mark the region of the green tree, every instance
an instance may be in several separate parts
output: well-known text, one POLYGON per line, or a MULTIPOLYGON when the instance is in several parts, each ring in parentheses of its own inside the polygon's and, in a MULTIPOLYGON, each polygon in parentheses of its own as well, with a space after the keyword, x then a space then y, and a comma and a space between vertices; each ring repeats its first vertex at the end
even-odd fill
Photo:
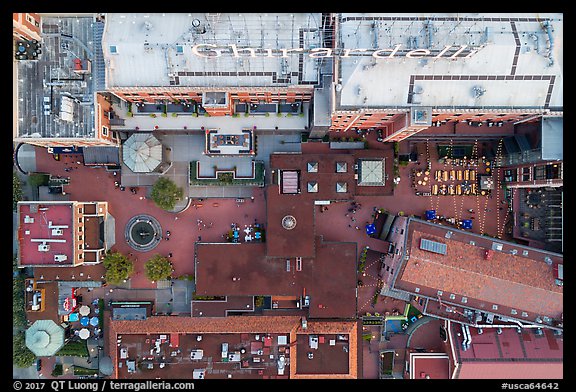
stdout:
POLYGON ((152 281, 156 281, 163 280, 167 279, 171 277, 173 271, 173 267, 171 262, 167 258, 157 254, 150 259, 145 263, 145 273, 147 278, 152 281))
POLYGON ((151 192, 151 197, 157 206, 165 210, 170 210, 174 209, 176 202, 182 199, 183 195, 183 189, 177 186, 173 181, 166 177, 161 177, 153 186, 151 192))
POLYGON ((13 210, 16 211, 17 205, 18 202, 22 200, 23 194, 22 187, 22 183, 20 179, 15 171, 13 171, 13 210))
POLYGON ((35 354, 26 347, 25 340, 25 332, 20 332, 13 336, 13 364, 18 367, 23 368, 29 367, 34 364, 36 358, 35 354))
POLYGON ((106 281, 111 284, 120 284, 132 274, 134 270, 134 266, 132 261, 126 256, 118 252, 114 252, 106 255, 103 261, 104 265, 106 269, 106 281))
POLYGON ((25 311, 24 290, 24 278, 21 274, 17 276, 13 277, 13 327, 23 329, 27 326, 27 320, 25 311))

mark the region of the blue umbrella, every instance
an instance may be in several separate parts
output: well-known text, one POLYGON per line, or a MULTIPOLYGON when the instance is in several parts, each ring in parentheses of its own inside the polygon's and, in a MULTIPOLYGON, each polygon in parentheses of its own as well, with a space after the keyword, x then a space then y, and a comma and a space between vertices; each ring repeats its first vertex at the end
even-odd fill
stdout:
POLYGON ((465 229, 472 229, 472 220, 468 219, 462 221, 462 228, 465 229))
POLYGON ((366 230, 366 233, 369 235, 371 235, 375 233, 376 232, 376 228, 374 224, 369 224, 365 226, 366 230))
POLYGON ((428 220, 432 220, 436 219, 436 211, 434 210, 426 210, 426 219, 428 220))
POLYGON ((99 322, 99 321, 98 317, 95 316, 90 319, 90 325, 94 326, 98 326, 99 322))
POLYGON ((85 316, 80 319, 80 322, 82 326, 88 326, 89 322, 89 318, 85 316))

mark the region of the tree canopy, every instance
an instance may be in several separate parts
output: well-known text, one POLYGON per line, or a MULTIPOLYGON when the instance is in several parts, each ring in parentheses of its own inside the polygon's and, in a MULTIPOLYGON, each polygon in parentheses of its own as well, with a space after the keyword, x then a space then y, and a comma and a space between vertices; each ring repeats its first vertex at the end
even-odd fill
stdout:
POLYGON ((172 274, 173 270, 172 264, 167 258, 157 254, 147 261, 145 265, 145 273, 147 278, 152 281, 164 280, 169 278, 172 274))
POLYGON ((22 200, 23 194, 22 187, 22 183, 20 179, 15 171, 13 171, 13 210, 16 211, 17 205, 18 202, 22 200))
POLYGON ((34 364, 36 357, 34 353, 28 349, 25 343, 25 332, 19 332, 13 336, 13 364, 18 367, 22 368, 26 368, 34 364))
POLYGON ((132 261, 126 256, 118 252, 114 252, 106 255, 103 261, 104 265, 106 269, 106 281, 111 284, 120 284, 132 274, 134 270, 134 266, 132 261))
POLYGON ((183 195, 183 189, 177 186, 173 181, 166 177, 160 177, 153 186, 151 192, 151 197, 157 206, 165 210, 171 210, 175 208, 176 202, 182 199, 183 195))

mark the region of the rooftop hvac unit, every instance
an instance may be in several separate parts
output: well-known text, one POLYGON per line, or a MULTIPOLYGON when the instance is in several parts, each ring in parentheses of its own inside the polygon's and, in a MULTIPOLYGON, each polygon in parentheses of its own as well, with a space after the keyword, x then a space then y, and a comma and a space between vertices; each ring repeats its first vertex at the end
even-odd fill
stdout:
POLYGON ((67 260, 67 255, 59 254, 55 255, 54 256, 54 261, 57 262, 63 262, 67 260))
POLYGON ((62 229, 57 228, 53 228, 51 232, 53 236, 62 236, 64 234, 62 229))
POLYGON ((38 247, 38 251, 41 252, 48 252, 50 248, 50 245, 48 244, 39 244, 38 247))

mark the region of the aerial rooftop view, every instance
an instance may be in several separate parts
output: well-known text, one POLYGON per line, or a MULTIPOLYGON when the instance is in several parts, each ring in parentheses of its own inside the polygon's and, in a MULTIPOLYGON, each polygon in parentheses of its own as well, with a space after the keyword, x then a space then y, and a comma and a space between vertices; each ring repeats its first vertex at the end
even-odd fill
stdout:
POLYGON ((563 13, 420 13, 13 13, 13 378, 62 380, 339 379, 563 379, 563 13))

